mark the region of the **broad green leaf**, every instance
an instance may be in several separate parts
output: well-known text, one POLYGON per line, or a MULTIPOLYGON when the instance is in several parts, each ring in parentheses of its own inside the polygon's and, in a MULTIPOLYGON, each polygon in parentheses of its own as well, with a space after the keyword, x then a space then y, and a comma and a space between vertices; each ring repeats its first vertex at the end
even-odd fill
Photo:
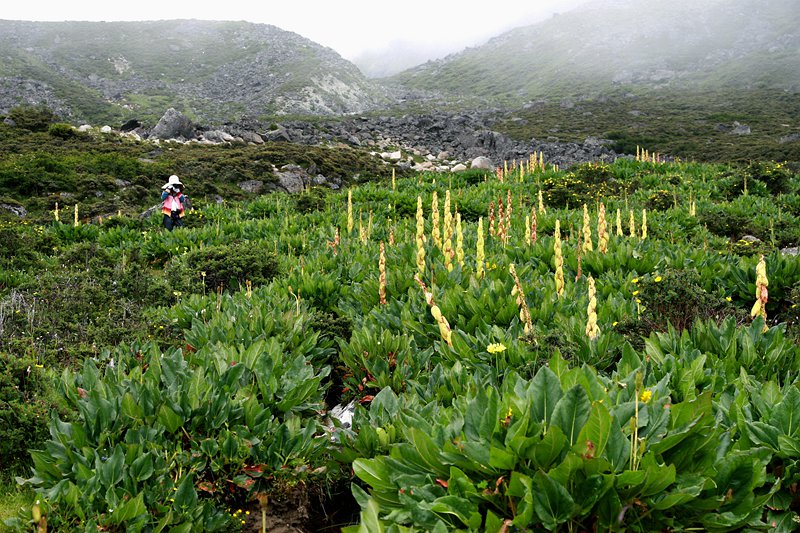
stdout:
POLYGON ((121 524, 129 522, 141 515, 145 515, 148 511, 144 502, 144 492, 140 492, 135 498, 130 499, 109 515, 109 522, 113 524, 121 524))
POLYGON ((536 374, 532 381, 533 397, 531 407, 531 419, 535 422, 543 422, 549 424, 552 415, 556 405, 563 395, 560 382, 555 373, 548 366, 542 366, 536 374))
POLYGON ((591 405, 591 410, 587 421, 581 430, 577 442, 579 447, 586 450, 584 454, 588 457, 604 457, 606 446, 608 442, 614 422, 613 418, 606 407, 601 403, 597 402, 591 405))
POLYGON ((773 410, 769 421, 771 425, 779 429, 784 435, 793 437, 797 435, 800 430, 800 391, 796 386, 792 385, 787 388, 784 398, 773 410))
POLYGON ((146 453, 136 458, 131 465, 130 470, 131 476, 138 482, 144 481, 150 478, 154 472, 153 459, 152 455, 150 453, 146 453))
POLYGON ((528 458, 533 460, 537 468, 546 469, 550 468, 551 464, 558 459, 562 452, 568 445, 568 440, 561 429, 557 426, 551 426, 540 440, 534 436, 534 444, 528 450, 528 458))
POLYGON ((158 415, 158 422, 163 425, 167 432, 173 433, 183 425, 183 418, 175 412, 170 406, 163 404, 159 410, 158 415))
POLYGON ((558 402, 553 412, 552 421, 553 425, 559 426, 568 439, 570 444, 574 445, 578 438, 579 434, 589 417, 591 407, 585 391, 580 385, 576 385, 569 389, 566 393, 558 402))
POLYGON ((174 506, 183 511, 193 508, 197 504, 198 498, 193 481, 193 475, 185 475, 174 495, 174 506))
POLYGON ((472 530, 477 529, 480 525, 482 520, 481 515, 478 511, 478 506, 467 499, 456 496, 449 495, 438 498, 431 503, 430 510, 440 514, 449 514, 457 517, 465 525, 472 530))
POLYGON ((372 459, 356 459, 353 463, 353 469, 355 473, 362 481, 379 490, 394 490, 394 485, 390 482, 390 474, 385 462, 385 458, 380 457, 372 459))
POLYGON ((533 482, 530 477, 517 471, 513 471, 508 486, 507 495, 517 499, 516 506, 516 513, 513 522, 517 527, 526 528, 531 524, 534 512, 533 489, 533 482))
POLYGON ((534 491, 534 506, 537 516, 541 521, 543 526, 549 530, 554 530, 561 524, 573 517, 577 509, 576 505, 569 493, 563 486, 555 481, 546 474, 542 472, 537 472, 534 478, 537 490, 534 491))
POLYGON ((586 515, 593 511, 595 504, 614 486, 615 478, 614 474, 595 474, 576 484, 575 490, 575 502, 579 508, 578 514, 582 515, 586 515))

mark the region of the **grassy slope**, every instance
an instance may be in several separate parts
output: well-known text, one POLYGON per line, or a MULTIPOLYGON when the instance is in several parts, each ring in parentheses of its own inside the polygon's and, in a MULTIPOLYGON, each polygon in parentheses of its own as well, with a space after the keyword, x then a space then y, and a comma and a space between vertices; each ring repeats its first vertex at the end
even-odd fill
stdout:
POLYGON ((571 101, 573 108, 553 101, 515 112, 507 119, 496 124, 495 128, 519 140, 555 138, 564 141, 581 141, 591 135, 615 140, 614 149, 624 153, 635 153, 637 144, 650 150, 698 161, 745 161, 755 159, 800 160, 800 141, 781 142, 782 138, 800 132, 800 99, 783 91, 765 90, 731 91, 713 93, 683 92, 643 92, 639 95, 619 96, 583 101, 571 101), (751 135, 735 135, 721 128, 732 129, 734 120, 751 127, 751 135))

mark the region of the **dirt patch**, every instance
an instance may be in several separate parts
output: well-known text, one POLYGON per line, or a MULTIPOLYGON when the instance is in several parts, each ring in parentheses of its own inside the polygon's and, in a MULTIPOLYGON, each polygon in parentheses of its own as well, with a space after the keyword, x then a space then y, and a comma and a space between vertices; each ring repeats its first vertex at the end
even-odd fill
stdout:
POLYGON ((333 487, 328 487, 324 491, 301 484, 281 492, 279 496, 273 496, 269 501, 264 521, 262 525, 262 513, 258 503, 254 502, 246 508, 250 512, 243 517, 245 522, 241 531, 251 533, 315 533, 323 531, 334 533, 341 531, 341 528, 358 522, 360 509, 353 497, 348 483, 341 483, 333 487))

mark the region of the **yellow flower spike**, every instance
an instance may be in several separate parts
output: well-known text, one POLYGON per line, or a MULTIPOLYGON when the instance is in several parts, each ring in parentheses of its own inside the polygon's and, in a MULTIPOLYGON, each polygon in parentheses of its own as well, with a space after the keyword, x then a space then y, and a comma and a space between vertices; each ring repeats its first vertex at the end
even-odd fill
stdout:
POLYGON ((442 241, 439 222, 439 217, 438 198, 437 191, 433 191, 432 200, 432 239, 435 246, 440 249, 442 248, 442 241))
POLYGON ((767 319, 766 308, 768 301, 768 282, 765 259, 762 254, 756 268, 756 301, 751 311, 751 317, 754 318, 757 316, 763 317, 765 323, 763 330, 765 332, 769 329, 766 323, 767 319))
POLYGON ((647 238, 647 216, 646 209, 642 209, 642 233, 641 237, 643 241, 645 239, 647 238))
POLYGON ((386 276, 386 266, 385 249, 383 241, 380 242, 379 265, 379 301, 380 305, 385 305, 388 303, 386 299, 386 287, 387 283, 386 276))
POLYGON ((555 283, 557 296, 559 297, 563 294, 564 288, 563 260, 561 244, 560 225, 560 221, 556 219, 554 234, 554 249, 555 271, 555 283))
POLYGON ((509 272, 513 277, 515 284, 512 294, 516 297, 516 302, 519 308, 519 314, 520 320, 523 324, 523 330, 526 335, 530 335, 533 330, 532 320, 529 308, 513 263, 509 267, 509 272))
POLYGON ((424 228, 424 219, 421 196, 418 196, 417 202, 416 223, 416 241, 417 249, 416 262, 418 271, 420 275, 424 275, 425 271, 425 252, 424 243, 425 239, 424 228))
POLYGON ((477 232, 476 255, 476 276, 479 278, 483 277, 484 273, 484 264, 485 258, 484 241, 482 216, 480 217, 478 223, 477 232))
POLYGON ((601 202, 599 206, 598 217, 598 251, 601 253, 606 253, 609 239, 606 217, 606 212, 604 204, 601 202))
POLYGON ((352 195, 352 190, 348 190, 347 213, 347 227, 348 235, 351 234, 354 226, 353 216, 352 195))
POLYGON ((462 230, 461 217, 460 213, 457 210, 455 215, 456 223, 456 249, 455 251, 456 259, 461 267, 463 268, 464 264, 465 254, 463 247, 463 234, 462 230))
POLYGON ((583 252, 589 252, 593 251, 592 232, 590 224, 590 219, 587 205, 583 203, 583 225, 582 229, 583 233, 583 252))
POLYGON ((589 276, 588 281, 588 288, 589 302, 587 308, 587 323, 585 333, 590 340, 596 339, 600 332, 597 322, 597 312, 596 314, 597 304, 595 282, 592 276, 589 276))

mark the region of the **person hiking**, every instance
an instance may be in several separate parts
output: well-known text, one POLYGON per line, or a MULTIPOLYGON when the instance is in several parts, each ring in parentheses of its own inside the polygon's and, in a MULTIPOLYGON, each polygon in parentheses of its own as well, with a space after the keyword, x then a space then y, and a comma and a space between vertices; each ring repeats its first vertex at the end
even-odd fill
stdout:
POLYGON ((182 219, 184 212, 187 199, 183 192, 184 187, 176 174, 169 177, 168 181, 162 188, 162 206, 163 222, 164 226, 167 230, 172 231, 174 227, 181 227, 184 225, 182 219))

